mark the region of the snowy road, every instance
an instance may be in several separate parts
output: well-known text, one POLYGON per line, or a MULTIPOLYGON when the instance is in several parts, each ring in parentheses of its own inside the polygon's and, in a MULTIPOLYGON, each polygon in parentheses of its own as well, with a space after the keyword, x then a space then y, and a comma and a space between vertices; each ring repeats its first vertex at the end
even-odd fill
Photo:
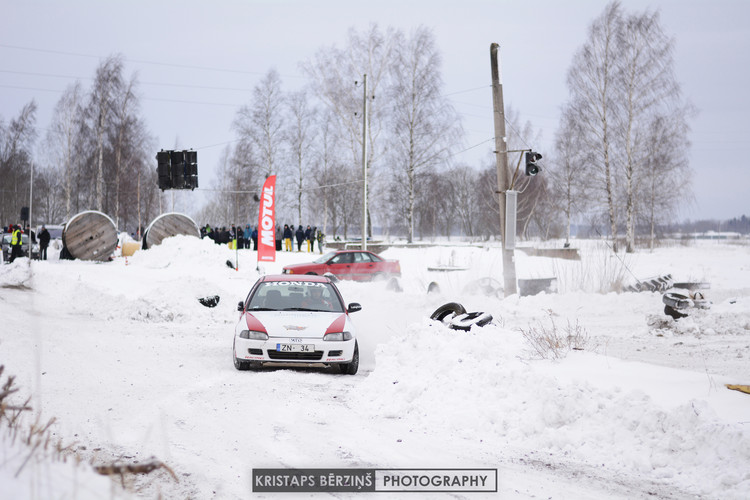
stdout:
MULTIPOLYGON (((144 498, 163 493, 169 498, 283 498, 276 494, 252 494, 251 473, 256 468, 497 468, 500 498, 740 498, 748 478, 750 399, 721 387, 725 383, 746 381, 750 322, 748 298, 715 305, 715 315, 693 320, 685 328, 725 327, 726 334, 691 335, 650 329, 647 318, 660 311, 651 294, 598 295, 574 293, 502 300, 478 295, 461 295, 467 307, 493 312, 495 324, 463 334, 428 320, 432 309, 456 297, 451 282, 438 297, 427 295, 425 272, 404 273, 404 294, 388 292, 382 283, 341 283, 345 300, 364 304, 355 316, 363 360, 357 377, 342 376, 335 370, 267 369, 238 373, 230 362, 236 304, 254 282, 255 270, 227 270, 219 249, 183 246, 178 260, 152 249, 127 263, 38 263, 24 288, 3 288, 0 303, 2 318, 13 318, 14 330, 0 333, 0 360, 45 417, 56 417, 55 433, 86 457, 105 463, 114 459, 141 461, 154 457, 169 465, 180 480, 177 484, 162 470, 138 483, 144 498), (593 348, 556 362, 531 360, 518 329, 550 317, 579 319, 591 332, 593 348), (223 298, 215 310, 199 306, 195 297, 216 293, 223 298), (216 265, 194 266, 206 253, 216 265)), ((407 270, 424 257, 406 252, 398 256, 407 270)), ((483 498, 476 494, 443 494, 447 498, 483 498)), ((434 498, 434 494, 410 494, 410 498, 434 498)))

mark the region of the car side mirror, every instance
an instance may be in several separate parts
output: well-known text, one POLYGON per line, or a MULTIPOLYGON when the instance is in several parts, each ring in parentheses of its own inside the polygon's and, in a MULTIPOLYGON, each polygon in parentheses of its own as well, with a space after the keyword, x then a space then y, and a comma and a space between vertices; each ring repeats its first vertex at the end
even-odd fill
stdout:
POLYGON ((237 310, 241 312, 244 310, 244 302, 242 301, 241 300, 238 304, 237 310))
POLYGON ((352 313, 360 311, 362 308, 361 304, 357 303, 350 303, 348 306, 347 311, 348 313, 352 313))

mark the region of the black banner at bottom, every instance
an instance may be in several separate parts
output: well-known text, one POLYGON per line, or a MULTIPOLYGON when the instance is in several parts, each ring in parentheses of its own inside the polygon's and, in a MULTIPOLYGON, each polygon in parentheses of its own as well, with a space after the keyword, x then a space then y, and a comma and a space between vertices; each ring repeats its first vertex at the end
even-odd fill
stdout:
POLYGON ((497 469, 324 469, 320 468, 306 469, 285 469, 271 468, 267 469, 252 469, 252 492, 387 492, 410 491, 433 492, 498 492, 497 469))

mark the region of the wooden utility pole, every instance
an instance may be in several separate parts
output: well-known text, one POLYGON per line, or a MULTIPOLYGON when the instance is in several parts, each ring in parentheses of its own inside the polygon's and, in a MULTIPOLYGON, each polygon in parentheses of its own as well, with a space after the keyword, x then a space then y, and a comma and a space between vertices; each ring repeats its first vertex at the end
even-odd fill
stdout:
POLYGON ((368 98, 367 91, 367 75, 364 73, 363 80, 363 126, 362 149, 363 192, 362 235, 362 241, 361 248, 364 252, 367 248, 367 226, 368 222, 367 217, 368 212, 367 189, 367 131, 368 109, 367 102, 368 98))
POLYGON ((507 240, 506 229, 506 192, 509 188, 508 179, 508 153, 505 123, 502 83, 499 73, 499 66, 498 57, 499 45, 493 42, 490 47, 491 57, 492 89, 495 136, 495 147, 498 187, 497 192, 499 199, 499 206, 503 261, 504 295, 507 297, 516 293, 516 277, 513 244, 509 250, 506 244, 507 240))

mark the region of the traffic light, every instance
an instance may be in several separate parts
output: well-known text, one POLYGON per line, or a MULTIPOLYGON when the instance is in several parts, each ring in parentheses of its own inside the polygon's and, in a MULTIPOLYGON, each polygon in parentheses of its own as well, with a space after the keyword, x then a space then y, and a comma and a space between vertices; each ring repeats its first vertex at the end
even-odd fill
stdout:
POLYGON ((185 152, 186 170, 186 178, 185 187, 192 190, 198 187, 197 157, 197 151, 190 150, 185 152))
POLYGON ((157 169, 159 188, 163 191, 167 189, 194 189, 198 187, 197 166, 197 152, 192 150, 184 150, 180 151, 168 150, 162 150, 156 154, 157 164, 157 169))
POLYGON ((540 167, 535 162, 542 158, 541 154, 532 151, 525 153, 525 174, 528 176, 532 176, 536 175, 540 171, 540 167))
POLYGON ((185 185, 185 151, 170 151, 170 170, 172 181, 172 187, 175 189, 184 189, 185 185))
POLYGON ((163 191, 167 189, 171 189, 172 185, 170 171, 170 155, 168 151, 161 151, 156 154, 157 164, 157 169, 159 189, 163 191))

